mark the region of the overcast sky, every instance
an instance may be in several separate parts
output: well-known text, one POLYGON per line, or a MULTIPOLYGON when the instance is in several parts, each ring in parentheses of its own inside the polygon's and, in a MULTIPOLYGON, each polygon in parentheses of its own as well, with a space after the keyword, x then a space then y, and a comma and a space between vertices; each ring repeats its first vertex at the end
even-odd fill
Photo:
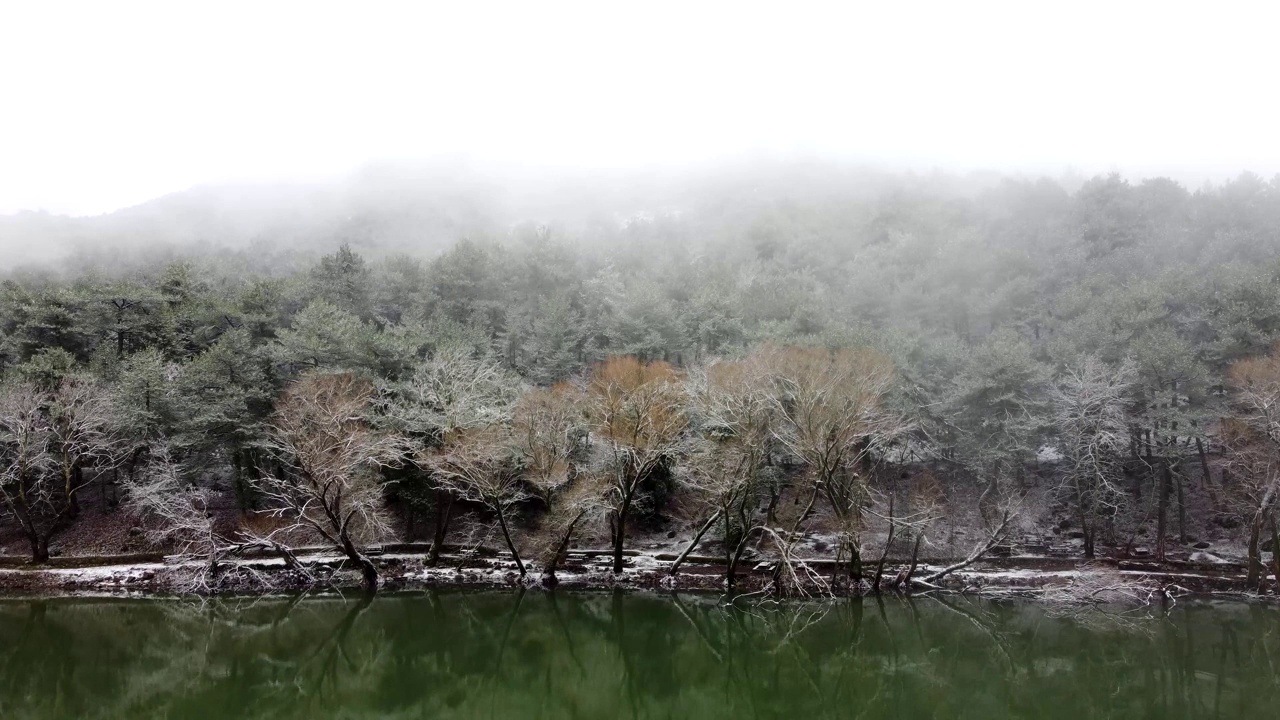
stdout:
POLYGON ((109 211, 202 182, 291 180, 335 176, 372 160, 452 153, 525 165, 585 166, 676 165, 753 152, 893 161, 921 168, 1169 173, 1189 183, 1250 169, 1268 176, 1280 170, 1277 16, 1270 3, 1176 2, 742 2, 417 2, 71 2, 2 0, 0 9, 0 213, 30 208, 81 214, 109 211))

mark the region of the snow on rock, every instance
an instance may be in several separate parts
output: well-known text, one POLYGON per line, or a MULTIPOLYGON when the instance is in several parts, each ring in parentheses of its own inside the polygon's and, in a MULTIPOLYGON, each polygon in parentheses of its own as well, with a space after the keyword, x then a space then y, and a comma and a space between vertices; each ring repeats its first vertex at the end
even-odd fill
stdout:
POLYGON ((1228 561, 1218 556, 1207 552, 1199 551, 1191 554, 1189 560, 1194 563, 1211 564, 1226 564, 1228 561))
POLYGON ((1036 457, 1037 461, 1042 462, 1056 462, 1062 460, 1064 456, 1055 448, 1050 446, 1042 446, 1037 450, 1036 457))

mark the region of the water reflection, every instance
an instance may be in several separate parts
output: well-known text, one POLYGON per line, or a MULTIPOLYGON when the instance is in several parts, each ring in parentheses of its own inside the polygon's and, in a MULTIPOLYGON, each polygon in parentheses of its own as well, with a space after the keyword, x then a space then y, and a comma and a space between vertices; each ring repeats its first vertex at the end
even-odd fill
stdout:
POLYGON ((380 597, 372 601, 315 598, 201 605, 177 601, 57 600, 0 602, 0 718, 319 718, 502 718, 833 717, 1062 718, 1271 717, 1280 698, 1275 669, 1280 657, 1276 608, 1241 604, 1181 604, 1162 617, 1137 626, 1082 625, 1026 603, 989 603, 966 599, 871 599, 819 605, 725 608, 709 597, 606 594, 447 592, 380 597))

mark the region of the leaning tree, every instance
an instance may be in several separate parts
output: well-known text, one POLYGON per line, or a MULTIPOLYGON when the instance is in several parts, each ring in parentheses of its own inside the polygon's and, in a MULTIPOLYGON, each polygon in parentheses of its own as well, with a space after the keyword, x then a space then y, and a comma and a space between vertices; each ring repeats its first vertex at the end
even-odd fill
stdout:
POLYGON ((497 424, 472 430, 454 430, 447 436, 439 449, 426 456, 425 464, 433 470, 441 487, 453 496, 465 501, 479 504, 494 513, 501 533, 522 577, 526 574, 527 569, 513 540, 509 523, 513 508, 530 497, 521 479, 517 450, 512 440, 510 428, 504 425, 497 424))
POLYGON ((372 383, 350 372, 329 373, 317 372, 303 376, 288 387, 279 400, 268 428, 268 445, 282 462, 274 472, 267 471, 255 482, 275 515, 291 522, 287 529, 306 528, 338 550, 361 570, 365 586, 371 593, 377 589, 379 572, 360 546, 389 532, 389 519, 384 502, 380 468, 400 462, 406 453, 401 437, 379 431, 370 424, 371 402, 375 389, 372 383))

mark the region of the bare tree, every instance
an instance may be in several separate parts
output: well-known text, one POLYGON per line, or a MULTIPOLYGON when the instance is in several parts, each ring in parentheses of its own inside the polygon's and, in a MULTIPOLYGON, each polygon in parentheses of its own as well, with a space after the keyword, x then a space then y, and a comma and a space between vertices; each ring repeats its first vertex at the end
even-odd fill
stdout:
POLYGON ((440 451, 431 454, 426 460, 439 479, 441 487, 462 500, 479 503, 495 513, 502 535, 522 577, 526 574, 526 569, 511 535, 508 519, 513 507, 531 497, 520 479, 517 451, 509 428, 500 424, 474 430, 456 430, 447 436, 440 451))
MULTIPOLYGON (((1280 345, 1267 355, 1243 360, 1232 365, 1226 376, 1232 391, 1235 414, 1223 423, 1224 444, 1230 452, 1229 461, 1241 482, 1234 493, 1242 497, 1250 527, 1248 584, 1258 587, 1265 576, 1260 559, 1261 533, 1270 525, 1274 557, 1280 556, 1280 547, 1274 546, 1280 535, 1275 515, 1277 503, 1280 499, 1280 345)), ((1276 576, 1280 580, 1280 561, 1277 561, 1276 576)))
MULTIPOLYGON (((760 527, 765 539, 769 540, 777 554, 773 564, 772 578, 764 589, 755 594, 789 597, 835 596, 831 586, 814 568, 797 555, 796 533, 765 524, 760 527)), ((795 522, 804 514, 803 509, 795 522)))
POLYGON ((1133 365, 1127 361, 1114 369, 1095 356, 1085 356, 1076 367, 1067 368, 1058 383, 1051 387, 1052 417, 1067 468, 1064 478, 1064 490, 1074 504, 1084 537, 1085 558, 1093 558, 1099 523, 1119 510, 1125 496, 1121 483, 1124 456, 1129 440, 1128 396, 1137 375, 1133 365))
POLYGON ((513 438, 524 468, 524 478, 531 491, 543 501, 548 510, 543 520, 545 543, 542 559, 544 578, 555 583, 556 572, 571 544, 575 531, 586 518, 602 513, 606 507, 589 477, 576 471, 575 458, 580 454, 587 431, 582 418, 582 395, 574 386, 564 383, 546 389, 534 388, 527 391, 516 405, 513 416, 513 438))
POLYGON ((710 508, 707 517, 679 557, 672 564, 670 572, 674 574, 703 536, 719 521, 723 526, 726 561, 726 581, 730 589, 734 585, 737 567, 752 537, 763 529, 754 523, 752 516, 762 491, 762 472, 771 444, 771 405, 767 390, 768 373, 758 357, 739 361, 718 361, 694 371, 687 380, 691 410, 698 434, 684 460, 680 479, 710 508))
MULTIPOLYGON (((383 414, 397 432, 419 441, 419 455, 424 458, 442 450, 446 437, 451 434, 509 421, 512 407, 519 394, 520 382, 493 358, 476 356, 467 346, 447 345, 417 365, 407 380, 384 387, 381 399, 383 414)), ((435 523, 432 545, 427 558, 428 566, 437 563, 453 517, 453 505, 456 498, 449 488, 438 482, 435 487, 435 523)))
POLYGON ((932 473, 927 471, 912 482, 912 489, 907 493, 905 509, 898 505, 897 497, 899 492, 896 483, 884 491, 877 505, 887 507, 887 515, 880 515, 873 510, 867 511, 881 518, 887 525, 886 539, 872 581, 872 589, 878 592, 882 587, 884 567, 895 540, 903 535, 912 548, 909 562, 888 585, 894 590, 909 585, 917 567, 920 550, 932 525, 943 516, 943 495, 940 485, 932 473))
POLYGON ((583 398, 573 385, 562 383, 549 388, 531 388, 520 397, 512 412, 513 440, 520 452, 528 481, 540 491, 553 491, 568 482, 574 456, 584 440, 585 428, 581 419, 583 398))
POLYGON ((69 374, 49 391, 29 383, 12 383, 0 388, 0 495, 30 543, 33 563, 48 561, 50 540, 69 525, 78 509, 77 493, 92 481, 88 471, 109 468, 115 462, 120 450, 116 428, 115 408, 108 393, 90 378, 69 374))
POLYGON ((274 472, 264 471, 256 484, 273 508, 272 514, 292 522, 289 528, 307 528, 341 552, 360 569, 366 587, 371 593, 377 589, 378 575, 376 567, 360 549, 360 544, 390 532, 378 469, 402 460, 406 446, 401 438, 374 430, 369 421, 373 384, 351 373, 311 373, 290 384, 278 402, 269 427, 269 446, 285 463, 274 472))
POLYGON ((388 411, 408 429, 426 435, 457 429, 481 427, 508 419, 512 405, 519 396, 519 381, 494 358, 475 355, 469 348, 450 345, 440 349, 428 359, 418 364, 408 379, 396 390, 402 399, 391 406, 388 411))
POLYGON ((685 397, 678 373, 668 364, 661 362, 643 363, 632 357, 613 357, 596 366, 587 382, 585 408, 595 436, 601 445, 604 460, 600 475, 605 486, 605 496, 609 506, 614 555, 613 571, 621 572, 627 522, 637 494, 663 463, 670 460, 686 426, 685 397))
POLYGON ((770 398, 777 421, 773 425, 773 434, 788 452, 808 466, 810 483, 806 511, 796 518, 793 534, 820 496, 826 499, 839 526, 837 561, 844 560, 852 579, 861 577, 861 532, 868 485, 861 466, 866 457, 906 433, 908 422, 887 409, 884 402, 894 380, 894 368, 888 357, 869 349, 780 348, 767 346, 759 351, 770 372, 772 383, 770 398))
MULTIPOLYGON (((1247 422, 1238 417, 1227 417, 1220 424, 1219 440, 1224 451, 1222 460, 1224 472, 1229 473, 1234 481, 1225 487, 1225 508, 1236 513, 1248 524, 1249 532, 1247 543, 1247 585, 1251 588, 1264 588, 1267 571, 1262 561, 1263 533, 1269 533, 1273 548, 1280 532, 1277 526, 1276 509, 1280 496, 1280 455, 1272 441, 1247 422)), ((1273 553, 1273 571, 1280 579, 1280 559, 1273 553)))
POLYGON ((209 510, 211 492, 184 479, 182 466, 173 460, 166 445, 159 444, 151 454, 150 460, 140 471, 124 481, 124 506, 142 519, 147 529, 147 539, 154 544, 170 546, 178 557, 212 559, 221 545, 225 544, 215 530, 215 521, 209 510))
POLYGON ((967 567, 980 560, 995 547, 1005 542, 1012 528, 1012 523, 1020 512, 1023 495, 997 484, 987 486, 979 500, 979 508, 991 508, 989 512, 982 513, 984 528, 984 535, 974 546, 970 553, 963 558, 931 574, 924 579, 925 584, 934 584, 951 574, 967 567))
MULTIPOLYGON (((239 533, 230 538, 219 530, 212 508, 216 493, 211 489, 199 486, 184 477, 185 468, 173 458, 161 438, 155 445, 144 468, 124 481, 125 503, 144 523, 147 539, 154 544, 169 547, 179 564, 198 564, 198 568, 185 576, 178 589, 200 595, 216 592, 227 561, 250 550, 266 550, 280 555, 288 568, 312 583, 315 578, 302 564, 287 545, 274 539, 274 533, 262 536, 239 533)), ((265 575, 259 579, 267 583, 265 575)))

